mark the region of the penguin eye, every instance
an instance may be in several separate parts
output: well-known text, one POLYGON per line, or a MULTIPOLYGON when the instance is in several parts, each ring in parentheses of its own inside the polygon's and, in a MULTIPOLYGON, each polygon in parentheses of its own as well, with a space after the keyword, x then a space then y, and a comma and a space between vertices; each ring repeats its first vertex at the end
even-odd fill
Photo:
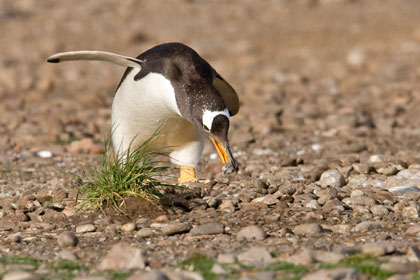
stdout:
POLYGON ((209 131, 209 128, 205 125, 203 125, 203 126, 205 130, 209 131))

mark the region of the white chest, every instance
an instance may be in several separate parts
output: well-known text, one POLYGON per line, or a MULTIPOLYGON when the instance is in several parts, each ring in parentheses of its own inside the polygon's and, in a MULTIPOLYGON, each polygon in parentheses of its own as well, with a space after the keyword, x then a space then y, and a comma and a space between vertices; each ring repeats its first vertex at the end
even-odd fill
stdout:
POLYGON ((112 106, 112 135, 114 148, 125 151, 131 143, 135 146, 149 138, 159 129, 165 128, 161 135, 164 144, 171 142, 165 138, 176 139, 174 136, 183 131, 178 127, 186 121, 182 118, 177 106, 174 89, 169 80, 157 73, 150 73, 138 81, 134 81, 135 71, 132 71, 121 84, 115 95, 112 106))
POLYGON ((177 106, 174 89, 169 80, 164 77, 163 75, 155 73, 150 73, 136 82, 133 77, 137 74, 136 71, 131 71, 130 73, 122 83, 115 95, 113 103, 113 108, 118 112, 133 115, 142 114, 144 118, 151 117, 158 117, 159 115, 176 114, 181 115, 177 106))

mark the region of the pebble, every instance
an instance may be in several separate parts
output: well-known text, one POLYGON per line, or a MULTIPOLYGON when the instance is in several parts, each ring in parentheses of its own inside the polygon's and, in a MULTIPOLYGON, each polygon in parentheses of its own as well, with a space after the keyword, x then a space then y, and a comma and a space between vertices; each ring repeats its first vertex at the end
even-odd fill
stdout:
POLYGON ((5 280, 35 280, 40 279, 40 277, 34 273, 22 271, 13 271, 5 274, 2 279, 5 280))
POLYGON ((383 175, 390 176, 395 175, 398 171, 397 167, 395 165, 391 165, 387 164, 386 165, 378 167, 375 168, 376 172, 383 175))
POLYGON ((322 232, 323 230, 321 226, 321 225, 314 223, 311 223, 307 224, 302 224, 295 227, 293 231, 295 233, 293 234, 302 235, 307 235, 318 234, 322 232))
POLYGON ((396 187, 391 187, 387 189, 391 192, 399 192, 403 194, 411 192, 420 192, 420 189, 415 186, 394 186, 396 187))
POLYGON ((280 201, 273 195, 270 194, 265 196, 255 198, 250 202, 257 203, 263 203, 267 205, 273 205, 278 203, 280 201))
POLYGON ((346 184, 345 179, 341 173, 339 171, 335 170, 328 170, 324 172, 323 172, 320 178, 319 182, 321 186, 325 188, 327 187, 340 188, 346 184))
POLYGON ((191 230, 192 226, 188 223, 178 223, 174 224, 171 224, 161 228, 162 233, 166 235, 171 235, 189 232, 191 230))
POLYGON ((382 225, 380 223, 372 221, 365 221, 356 225, 356 226, 354 229, 355 232, 365 232, 369 231, 378 230, 382 229, 382 225))
POLYGON ((58 245, 62 247, 76 246, 78 243, 78 239, 76 235, 73 232, 69 231, 65 231, 61 233, 60 233, 57 238, 58 245))
POLYGON ((377 256, 382 256, 394 253, 396 251, 396 247, 394 243, 390 242, 382 241, 384 242, 377 242, 367 243, 363 245, 362 246, 362 252, 367 254, 371 254, 377 256))
POLYGON ((376 204, 374 199, 371 198, 366 196, 352 196, 352 197, 344 199, 343 200, 344 203, 351 205, 357 205, 372 206, 376 204))
POLYGON ((416 224, 411 226, 407 229, 406 233, 410 235, 419 235, 420 233, 420 224, 416 224))
POLYGON ((394 273, 404 273, 404 274, 417 272, 419 269, 420 268, 418 264, 416 263, 409 262, 405 263, 395 262, 387 262, 389 263, 385 263, 380 266, 382 269, 387 270, 394 273))
POLYGON ((178 280, 200 280, 204 280, 204 278, 200 273, 196 272, 189 271, 168 269, 164 269, 163 272, 167 275, 169 279, 178 280))
POLYGON ((131 222, 127 223, 126 223, 121 226, 121 230, 124 232, 133 232, 136 228, 136 224, 131 222))
POLYGON ((329 200, 322 206, 322 210, 327 213, 329 213, 335 210, 341 212, 345 210, 344 206, 345 204, 341 201, 336 198, 329 200))
POLYGON ((227 270, 221 265, 217 263, 215 263, 212 267, 210 271, 211 272, 217 275, 221 275, 229 273, 229 271, 227 270))
POLYGON ((320 209, 321 207, 319 203, 318 204, 317 200, 313 199, 311 200, 304 204, 306 205, 303 205, 307 208, 312 209, 320 209))
POLYGON ((160 271, 154 270, 150 270, 152 271, 143 272, 139 272, 134 274, 127 278, 127 280, 169 280, 170 278, 164 273, 160 271))
POLYGON ((388 208, 382 205, 375 205, 371 207, 370 210, 375 216, 385 216, 389 214, 389 212, 388 208))
POLYGON ((168 224, 166 223, 151 223, 150 226, 152 228, 160 229, 168 226, 168 224))
POLYGON ((237 235, 237 239, 242 240, 240 239, 245 239, 250 241, 255 240, 260 241, 265 239, 266 238, 266 234, 264 231, 260 226, 256 225, 251 225, 246 227, 245 227, 240 230, 237 235))
POLYGON ((316 260, 315 258, 312 250, 306 248, 301 251, 285 259, 286 262, 291 263, 295 265, 299 265, 310 266, 314 264, 315 264, 316 260))
POLYGON ((215 209, 219 207, 219 206, 222 202, 219 198, 210 196, 205 196, 207 197, 203 197, 203 200, 207 203, 209 207, 214 208, 215 208, 215 209))
POLYGON ((60 213, 63 213, 66 217, 70 217, 75 215, 77 211, 75 207, 68 207, 68 206, 60 213))
POLYGON ((360 163, 354 163, 352 164, 353 170, 354 170, 359 173, 362 174, 368 174, 370 171, 370 166, 368 164, 360 163))
POLYGON ((224 225, 220 223, 214 222, 210 223, 209 223, 197 226, 191 229, 190 233, 192 236, 203 235, 207 235, 220 234, 224 232, 224 225))
POLYGON ((164 223, 168 222, 168 216, 166 215, 161 215, 157 217, 154 219, 154 222, 160 223, 164 223))
POLYGON ((222 263, 231 264, 235 263, 237 259, 236 256, 237 255, 226 253, 224 254, 219 254, 217 258, 217 262, 222 263))
POLYGON ((85 277, 76 277, 72 279, 74 280, 113 280, 112 278, 104 276, 87 276, 85 277))
POLYGON ((119 270, 140 269, 144 269, 146 264, 146 260, 142 253, 140 249, 135 248, 124 242, 121 242, 116 244, 110 249, 106 255, 100 262, 98 266, 98 270, 119 270))
POLYGON ((332 226, 333 233, 334 232, 343 234, 347 234, 350 233, 351 228, 350 225, 344 224, 340 224, 332 226))
POLYGON ((229 212, 230 213, 235 211, 235 208, 233 202, 230 200, 224 200, 218 207, 221 211, 225 212, 229 212))
MULTIPOLYGON (((362 65, 366 63, 366 55, 364 50, 358 49, 353 49, 348 52, 346 57, 346 61, 349 66, 357 68, 361 67, 362 65)), ((348 278, 351 279, 353 278, 348 278)))
POLYGON ((363 196, 364 194, 365 193, 361 190, 355 189, 357 190, 353 190, 350 195, 350 197, 352 197, 363 196))
POLYGON ((339 252, 325 251, 317 250, 312 252, 314 253, 312 254, 316 261, 319 262, 327 264, 335 264, 345 259, 345 255, 339 252))
POLYGON ((39 151, 37 154, 38 157, 43 158, 51 158, 52 156, 52 152, 47 150, 41 150, 43 151, 39 151))
POLYGON ((97 229, 96 228, 93 224, 89 223, 88 224, 84 224, 76 226, 76 233, 80 233, 93 232, 97 229))
POLYGON ((78 257, 72 251, 65 249, 58 253, 58 257, 61 259, 70 260, 74 262, 76 262, 78 261, 78 257))
POLYGON ((351 268, 334 268, 336 269, 326 270, 322 269, 313 273, 308 274, 303 277, 302 280, 335 280, 342 279, 357 280, 361 279, 360 273, 355 269, 351 268))
POLYGON ((154 233, 153 229, 149 228, 144 228, 139 230, 138 230, 135 235, 136 237, 141 238, 146 238, 150 237, 154 235, 154 233))
POLYGON ((409 206, 408 207, 404 207, 402 211, 402 216, 408 218, 418 218, 419 216, 419 212, 417 208, 418 207, 409 206))
POLYGON ((395 274, 387 278, 387 280, 412 280, 414 279, 410 276, 406 274, 395 274))
POLYGON ((412 246, 408 248, 406 255, 407 259, 412 262, 419 262, 420 260, 420 249, 417 247, 412 246))
POLYGON ((238 261, 242 263, 243 264, 253 266, 263 266, 269 264, 273 262, 273 259, 269 252, 264 248, 262 247, 253 247, 241 253, 237 256, 238 261))

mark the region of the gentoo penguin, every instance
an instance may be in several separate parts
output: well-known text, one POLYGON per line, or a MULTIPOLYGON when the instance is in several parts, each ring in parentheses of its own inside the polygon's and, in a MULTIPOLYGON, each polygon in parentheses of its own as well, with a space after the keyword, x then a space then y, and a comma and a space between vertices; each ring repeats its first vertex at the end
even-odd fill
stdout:
POLYGON ((231 116, 237 114, 239 107, 239 99, 234 89, 196 52, 192 48, 180 43, 166 43, 154 47, 134 58, 101 51, 80 51, 60 53, 50 56, 47 61, 53 63, 75 60, 97 60, 106 61, 128 67, 125 72, 117 88, 112 105, 112 141, 114 150, 119 158, 125 154, 129 148, 133 149, 151 137, 159 129, 158 136, 153 140, 154 148, 165 148, 172 162, 180 166, 180 176, 177 180, 181 183, 197 181, 195 171, 201 156, 206 136, 210 138, 223 164, 229 162, 236 170, 237 164, 229 148, 228 139, 228 132, 231 116))

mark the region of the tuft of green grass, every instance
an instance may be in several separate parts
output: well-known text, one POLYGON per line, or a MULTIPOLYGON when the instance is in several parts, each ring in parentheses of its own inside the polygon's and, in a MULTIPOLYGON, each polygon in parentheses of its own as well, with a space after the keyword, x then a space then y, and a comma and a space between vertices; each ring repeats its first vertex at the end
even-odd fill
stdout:
POLYGON ((167 197, 157 189, 158 186, 174 186, 162 183, 155 178, 160 176, 170 167, 162 166, 158 166, 159 162, 153 159, 160 154, 151 150, 151 141, 156 135, 154 135, 134 150, 129 149, 124 155, 120 157, 114 156, 110 150, 110 136, 105 143, 105 147, 97 166, 90 166, 89 176, 79 176, 79 181, 83 183, 79 187, 79 191, 82 196, 79 210, 94 209, 99 209, 103 211, 109 206, 111 206, 120 212, 124 213, 122 208, 125 202, 124 198, 128 196, 140 197, 156 203, 159 202, 166 202, 167 197))
POLYGON ((53 265, 47 266, 48 269, 57 271, 62 270, 72 271, 81 269, 84 268, 77 263, 70 260, 62 259, 58 261, 58 263, 53 265))
POLYGON ((10 173, 14 170, 13 169, 9 167, 10 168, 5 168, 0 170, 0 173, 4 174, 9 173, 10 173))
POLYGON ((77 137, 69 137, 71 138, 64 140, 62 139, 58 139, 54 141, 54 144, 61 145, 68 145, 75 141, 77 141, 81 139, 77 137))
POLYGON ((110 279, 117 280, 123 280, 127 279, 130 275, 130 272, 123 272, 119 271, 116 271, 112 272, 110 276, 112 278, 110 279))
POLYGON ((289 263, 283 261, 279 261, 268 265, 264 267, 264 270, 269 271, 286 271, 284 272, 295 274, 302 275, 310 270, 306 267, 302 265, 297 265, 289 263))
POLYGON ((34 269, 37 269, 39 266, 39 260, 34 258, 21 256, 13 256, 9 257, 1 257, 0 259, 0 263, 4 265, 17 264, 19 264, 33 266, 34 269))
POLYGON ((389 271, 380 268, 380 264, 385 262, 374 256, 367 254, 355 254, 334 265, 324 265, 323 268, 330 269, 338 267, 346 267, 353 268, 364 274, 368 275, 378 280, 386 279, 394 274, 389 271))
POLYGON ((178 267, 185 270, 194 271, 198 272, 207 280, 215 280, 217 279, 217 275, 211 272, 211 269, 216 262, 216 261, 204 255, 198 253, 194 253, 189 257, 180 263, 179 263, 178 267))

